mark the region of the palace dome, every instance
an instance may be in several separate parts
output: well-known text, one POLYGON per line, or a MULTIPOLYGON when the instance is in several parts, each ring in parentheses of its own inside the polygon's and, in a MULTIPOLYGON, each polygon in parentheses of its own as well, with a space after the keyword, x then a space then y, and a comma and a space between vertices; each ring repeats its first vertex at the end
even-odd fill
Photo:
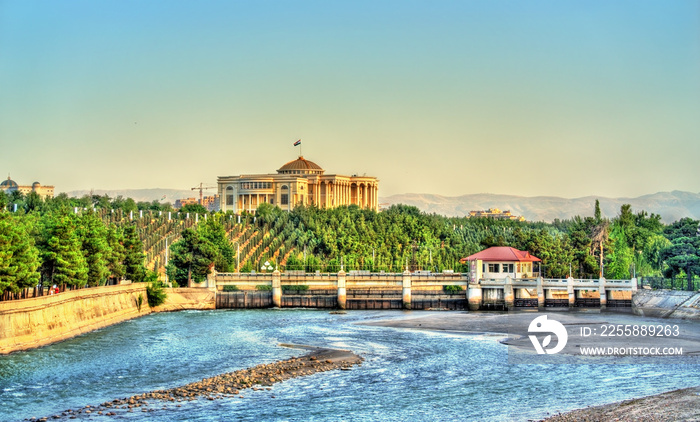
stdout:
POLYGON ((307 160, 301 155, 298 159, 289 162, 283 165, 277 172, 281 174, 322 174, 324 171, 319 165, 311 161, 307 160))
POLYGON ((8 176, 8 179, 0 183, 0 189, 4 190, 13 189, 17 189, 19 185, 8 176))

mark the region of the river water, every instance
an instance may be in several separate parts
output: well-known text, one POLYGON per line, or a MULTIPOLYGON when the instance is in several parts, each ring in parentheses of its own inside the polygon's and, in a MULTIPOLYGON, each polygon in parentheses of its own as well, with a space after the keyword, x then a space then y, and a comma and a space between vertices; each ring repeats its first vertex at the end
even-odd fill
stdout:
POLYGON ((210 376, 301 355, 303 351, 278 346, 281 342, 349 349, 364 357, 366 362, 352 370, 320 373, 275 384, 270 391, 242 390, 243 397, 193 401, 150 412, 121 413, 116 417, 90 415, 89 420, 174 421, 370 421, 440 420, 521 421, 546 417, 550 413, 631 398, 700 384, 700 365, 508 365, 507 350, 496 335, 466 335, 360 325, 364 321, 405 317, 411 313, 396 311, 353 311, 343 315, 334 315, 323 310, 278 310, 189 311, 153 314, 39 349, 0 356, 0 422, 56 415, 63 411, 156 390, 183 385, 210 376))

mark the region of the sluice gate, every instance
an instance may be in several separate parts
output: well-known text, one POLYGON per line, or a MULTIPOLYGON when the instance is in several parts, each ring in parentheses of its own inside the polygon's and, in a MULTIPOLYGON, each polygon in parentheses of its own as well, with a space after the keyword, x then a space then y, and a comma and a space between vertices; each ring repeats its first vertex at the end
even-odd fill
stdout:
POLYGON ((428 310, 496 310, 574 308, 623 309, 632 307, 632 295, 637 291, 637 280, 575 279, 512 278, 469 280, 468 274, 419 272, 389 273, 345 272, 331 273, 276 272, 247 274, 235 273, 220 273, 212 276, 207 280, 208 286, 216 288, 216 308, 235 309, 277 307, 288 308, 292 307, 334 309, 380 310, 401 309, 428 310))

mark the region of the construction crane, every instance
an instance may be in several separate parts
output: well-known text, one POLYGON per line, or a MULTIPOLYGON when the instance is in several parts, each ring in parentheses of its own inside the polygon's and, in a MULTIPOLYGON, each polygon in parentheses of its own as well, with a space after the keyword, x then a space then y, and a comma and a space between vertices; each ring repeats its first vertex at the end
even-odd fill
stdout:
POLYGON ((199 186, 197 186, 190 189, 193 190, 199 190, 199 204, 203 206, 203 190, 212 189, 218 188, 215 186, 205 186, 200 182, 199 186))

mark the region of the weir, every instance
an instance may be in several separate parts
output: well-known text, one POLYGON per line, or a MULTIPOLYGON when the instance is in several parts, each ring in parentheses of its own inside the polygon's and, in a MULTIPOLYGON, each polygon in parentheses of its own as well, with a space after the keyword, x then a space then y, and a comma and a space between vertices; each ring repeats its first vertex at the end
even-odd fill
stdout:
POLYGON ((522 279, 506 277, 501 279, 481 279, 469 282, 467 292, 469 304, 469 310, 510 310, 520 308, 535 308, 539 309, 550 308, 632 308, 632 296, 637 290, 637 282, 636 278, 629 280, 607 280, 602 277, 598 279, 545 279, 541 277, 522 279))
POLYGON ((466 310, 468 306, 466 294, 468 279, 465 274, 453 273, 431 273, 425 272, 413 273, 406 271, 402 273, 374 273, 354 271, 346 272, 341 270, 337 273, 308 273, 298 271, 244 274, 240 273, 218 273, 210 276, 207 286, 216 286, 216 308, 303 307, 341 309, 419 309, 466 310))
POLYGON ((521 308, 543 309, 548 308, 631 308, 631 299, 637 288, 637 280, 575 279, 514 278, 469 280, 469 274, 416 272, 390 273, 348 272, 342 271, 335 273, 307 273, 300 271, 243 274, 239 273, 220 273, 212 275, 208 281, 210 287, 216 286, 216 308, 231 308, 299 307, 349 309, 415 309, 482 310, 511 310, 521 308))

